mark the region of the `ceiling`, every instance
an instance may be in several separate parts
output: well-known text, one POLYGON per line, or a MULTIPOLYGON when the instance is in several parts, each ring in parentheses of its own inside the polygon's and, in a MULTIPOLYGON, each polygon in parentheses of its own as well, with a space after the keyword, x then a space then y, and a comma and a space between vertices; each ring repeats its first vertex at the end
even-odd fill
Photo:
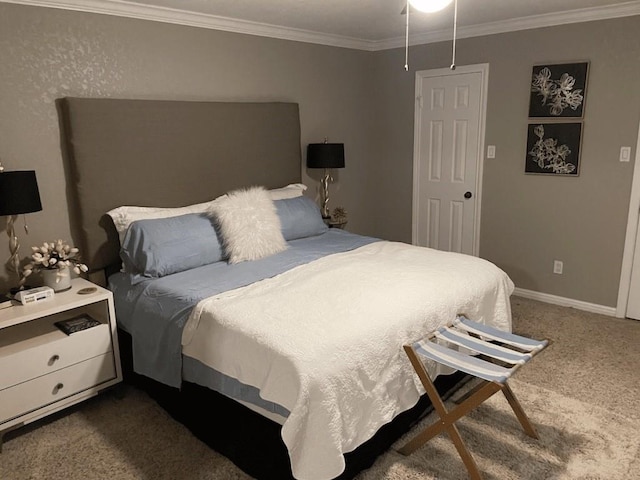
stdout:
MULTIPOLYGON (((367 50, 380 50, 404 45, 406 16, 401 14, 406 0, 138 0, 134 1, 112 0, 0 0, 7 2, 108 14, 293 40, 367 50)), ((460 38, 571 23, 636 15, 640 15, 640 0, 629 1, 611 0, 458 0, 458 34, 460 38)), ((453 4, 442 11, 434 14, 415 12, 410 15, 410 44, 427 43, 451 38, 453 19, 453 4)))

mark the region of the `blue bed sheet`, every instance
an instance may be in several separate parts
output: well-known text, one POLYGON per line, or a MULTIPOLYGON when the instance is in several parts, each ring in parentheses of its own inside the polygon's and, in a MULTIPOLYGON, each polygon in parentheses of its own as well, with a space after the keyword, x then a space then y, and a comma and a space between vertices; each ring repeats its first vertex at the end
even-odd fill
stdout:
POLYGON ((322 235, 290 241, 288 250, 260 260, 231 265, 224 262, 218 262, 160 278, 152 279, 133 285, 131 275, 120 273, 110 276, 109 287, 113 292, 118 325, 132 335, 134 371, 172 387, 180 387, 183 376, 181 345, 182 330, 194 306, 202 299, 277 275, 295 267, 334 253, 345 252, 379 240, 375 238, 362 236, 336 229, 331 229, 322 235))

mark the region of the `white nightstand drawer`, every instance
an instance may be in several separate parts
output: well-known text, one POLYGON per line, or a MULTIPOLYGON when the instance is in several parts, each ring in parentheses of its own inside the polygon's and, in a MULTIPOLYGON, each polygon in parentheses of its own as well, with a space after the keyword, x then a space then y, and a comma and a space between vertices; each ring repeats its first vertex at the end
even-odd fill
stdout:
POLYGON ((88 329, 74 333, 68 336, 57 328, 54 324, 56 318, 46 318, 4 329, 0 333, 0 390, 13 386, 70 366, 86 360, 112 351, 111 333, 108 324, 104 323, 88 329))
POLYGON ((113 354, 109 353, 85 361, 77 364, 0 391, 0 428, 2 423, 12 418, 26 413, 93 387, 116 377, 113 354))

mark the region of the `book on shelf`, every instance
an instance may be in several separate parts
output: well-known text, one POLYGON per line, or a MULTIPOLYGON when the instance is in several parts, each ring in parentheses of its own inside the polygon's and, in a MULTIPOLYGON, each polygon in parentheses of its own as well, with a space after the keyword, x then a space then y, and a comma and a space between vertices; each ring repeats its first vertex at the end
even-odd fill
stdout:
POLYGON ((86 314, 70 319, 53 323, 61 330, 66 334, 69 335, 101 324, 99 321, 94 319, 86 314))
POLYGON ((13 304, 11 299, 12 298, 8 296, 3 294, 0 294, 0 309, 11 307, 13 304))

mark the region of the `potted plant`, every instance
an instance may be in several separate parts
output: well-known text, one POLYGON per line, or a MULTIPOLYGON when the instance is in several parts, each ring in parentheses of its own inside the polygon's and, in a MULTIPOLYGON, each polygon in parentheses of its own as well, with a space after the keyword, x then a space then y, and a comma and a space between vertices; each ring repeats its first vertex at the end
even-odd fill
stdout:
POLYGON ((21 283, 23 284, 27 277, 35 272, 41 272, 43 280, 45 286, 51 287, 54 291, 59 292, 71 288, 71 269, 77 274, 88 271, 88 267, 80 261, 78 248, 72 247, 61 239, 54 242, 44 242, 42 246, 36 246, 32 247, 31 263, 24 266, 21 283))

